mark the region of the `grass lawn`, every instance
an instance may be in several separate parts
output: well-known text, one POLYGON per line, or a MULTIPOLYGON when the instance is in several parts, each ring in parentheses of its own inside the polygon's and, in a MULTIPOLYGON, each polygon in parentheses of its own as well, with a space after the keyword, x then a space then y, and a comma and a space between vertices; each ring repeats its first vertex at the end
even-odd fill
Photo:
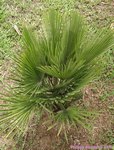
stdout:
MULTIPOLYGON (((99 116, 92 121, 90 120, 93 124, 93 129, 89 132, 81 127, 75 129, 71 129, 68 134, 69 143, 66 142, 64 136, 56 137, 56 129, 53 129, 47 132, 47 128, 45 124, 42 124, 46 118, 39 123, 34 117, 28 131, 25 137, 21 137, 17 140, 15 136, 15 140, 7 139, 7 140, 3 138, 3 135, 0 136, 0 150, 22 150, 22 146, 24 150, 69 150, 71 145, 107 145, 114 145, 114 52, 112 48, 110 51, 106 52, 102 59, 103 60, 101 65, 105 68, 102 74, 98 79, 91 83, 84 89, 83 93, 83 97, 79 105, 86 107, 91 110, 95 109, 96 110, 101 112, 99 116), (15 147, 15 141, 18 141, 15 147)), ((65 11, 76 10, 80 12, 84 16, 88 22, 94 28, 104 28, 102 27, 112 28, 112 32, 114 32, 114 0, 68 0, 33 0, 1 0, 0 3, 0 91, 2 91, 6 84, 12 84, 9 78, 11 75, 11 71, 16 63, 12 61, 14 54, 20 51, 23 44, 22 41, 21 35, 24 24, 30 26, 38 33, 40 32, 41 19, 43 14, 46 13, 47 9, 52 8, 58 9, 64 12, 65 11)), ((2 130, 3 126, 0 126, 1 131, 2 130)))

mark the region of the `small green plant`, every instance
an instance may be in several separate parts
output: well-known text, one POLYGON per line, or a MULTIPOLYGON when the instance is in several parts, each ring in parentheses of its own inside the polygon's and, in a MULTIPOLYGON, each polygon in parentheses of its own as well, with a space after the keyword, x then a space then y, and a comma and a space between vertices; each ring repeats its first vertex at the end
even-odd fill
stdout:
POLYGON ((71 12, 70 14, 62 14, 56 11, 51 10, 47 16, 48 17, 44 17, 44 22, 41 33, 37 38, 30 29, 24 28, 23 34, 23 38, 24 44, 23 51, 16 56, 15 63, 16 68, 12 75, 14 82, 14 87, 6 91, 4 95, 2 92, 1 100, 5 101, 0 106, 0 124, 4 124, 4 131, 8 132, 7 136, 13 136, 18 133, 22 133, 27 130, 27 127, 31 119, 36 112, 42 117, 45 113, 53 123, 48 129, 50 129, 56 126, 59 126, 58 135, 59 135, 63 129, 66 137, 66 127, 72 126, 77 124, 89 129, 90 127, 90 123, 89 118, 94 116, 96 112, 90 112, 84 109, 80 108, 73 104, 79 99, 83 87, 87 85, 91 81, 96 78, 100 71, 100 59, 99 55, 110 48, 114 42, 114 38, 112 32, 106 29, 95 31, 89 29, 83 21, 81 16, 75 12, 71 12))

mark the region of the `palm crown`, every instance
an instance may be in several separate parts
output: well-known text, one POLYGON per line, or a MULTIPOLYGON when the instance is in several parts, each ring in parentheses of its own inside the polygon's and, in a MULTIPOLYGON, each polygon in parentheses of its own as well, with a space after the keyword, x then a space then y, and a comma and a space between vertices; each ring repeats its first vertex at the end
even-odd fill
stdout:
POLYGON ((82 17, 78 14, 74 12, 69 15, 64 15, 56 11, 50 11, 47 16, 44 20, 44 26, 41 28, 43 29, 41 34, 37 39, 30 29, 24 28, 23 34, 24 46, 24 51, 21 52, 15 60, 16 64, 16 69, 14 73, 15 83, 16 86, 11 90, 10 89, 10 94, 3 96, 2 99, 8 103, 2 105, 2 116, 0 122, 5 124, 5 129, 9 129, 10 125, 10 131, 8 135, 15 133, 16 129, 21 129, 19 130, 25 129, 28 123, 33 112, 44 112, 46 111, 53 116, 56 122, 54 125, 59 124, 60 122, 61 126, 58 133, 59 134, 65 124, 73 124, 78 123, 85 127, 87 125, 82 122, 86 119, 85 118, 92 115, 92 113, 82 110, 77 107, 72 105, 72 102, 74 102, 80 94, 80 92, 84 86, 96 77, 99 73, 100 67, 98 62, 100 61, 98 56, 106 50, 110 48, 114 42, 113 33, 105 29, 99 31, 90 30, 83 21, 82 17))

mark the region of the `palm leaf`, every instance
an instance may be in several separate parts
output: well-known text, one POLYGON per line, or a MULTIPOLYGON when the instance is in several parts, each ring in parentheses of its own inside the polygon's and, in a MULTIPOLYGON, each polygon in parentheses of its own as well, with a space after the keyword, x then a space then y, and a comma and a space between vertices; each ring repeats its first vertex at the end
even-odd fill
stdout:
MULTIPOLYGON (((42 27, 42 31, 37 38, 31 29, 25 28, 23 30, 23 42, 24 44, 23 51, 17 54, 14 60, 16 64, 15 70, 12 74, 14 84, 12 88, 4 94, 5 93, 1 93, 1 100, 5 102, 0 105, 0 124, 4 124, 5 126, 4 130, 9 130, 8 136, 17 134, 17 130, 22 132, 26 129, 33 113, 37 111, 40 112, 45 113, 45 112, 54 117, 55 122, 54 126, 55 128, 55 124, 60 124, 58 136, 63 129, 65 129, 65 124, 69 124, 73 125, 78 124, 84 127, 89 129, 88 119, 96 114, 85 110, 81 110, 77 107, 71 107, 72 103, 77 100, 76 98, 85 86, 99 75, 101 69, 100 64, 100 55, 114 45, 114 37, 113 32, 106 29, 101 29, 96 32, 89 29, 83 19, 78 13, 74 12, 70 13, 70 15, 61 13, 54 10, 50 10, 48 14, 44 18, 42 27)), ((65 135, 66 137, 66 130, 65 135)))

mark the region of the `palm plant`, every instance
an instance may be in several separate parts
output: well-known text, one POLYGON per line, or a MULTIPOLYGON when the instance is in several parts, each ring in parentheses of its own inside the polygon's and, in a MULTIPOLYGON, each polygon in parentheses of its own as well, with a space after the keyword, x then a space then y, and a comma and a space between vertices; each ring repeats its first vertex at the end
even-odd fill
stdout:
POLYGON ((7 135, 14 135, 17 133, 17 129, 21 133, 27 128, 29 121, 35 112, 41 115, 47 112, 48 117, 52 119, 54 123, 48 128, 50 129, 55 126, 59 126, 58 136, 67 125, 69 126, 79 124, 89 129, 88 119, 96 114, 93 112, 88 112, 88 111, 75 106, 74 102, 78 100, 80 96, 82 89, 99 74, 100 69, 100 58, 98 56, 111 47, 114 42, 114 38, 112 32, 105 29, 96 31, 94 30, 90 30, 85 23, 80 15, 74 12, 69 14, 62 14, 56 11, 50 11, 46 17, 44 17, 44 23, 42 27, 42 32, 37 38, 30 29, 24 28, 23 34, 24 50, 15 58, 16 68, 13 73, 14 87, 7 91, 1 98, 4 102, 1 106, 0 124, 4 124, 4 130, 9 131, 7 135))

